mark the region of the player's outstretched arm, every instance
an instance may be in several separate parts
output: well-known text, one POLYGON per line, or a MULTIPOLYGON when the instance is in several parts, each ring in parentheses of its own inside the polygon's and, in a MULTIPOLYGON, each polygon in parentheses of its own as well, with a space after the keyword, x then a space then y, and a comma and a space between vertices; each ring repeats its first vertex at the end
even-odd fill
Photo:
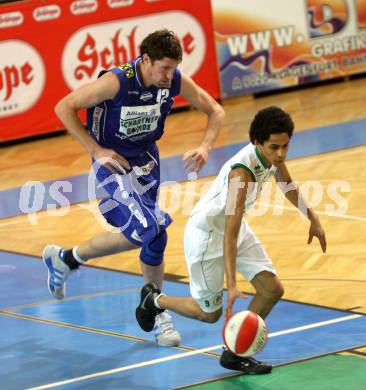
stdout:
POLYGON ((298 186, 293 182, 285 163, 281 163, 277 168, 276 172, 275 177, 277 184, 281 189, 284 193, 286 197, 294 206, 298 208, 303 215, 309 219, 310 223, 308 242, 309 245, 312 241, 313 237, 317 237, 319 240, 321 248, 324 253, 326 252, 326 240, 325 233, 318 217, 314 210, 309 207, 298 188, 298 186))
POLYGON ((229 183, 225 214, 224 247, 224 260, 228 294, 227 304, 225 313, 226 319, 230 318, 232 314, 232 307, 237 297, 245 298, 246 297, 242 292, 237 289, 236 282, 236 270, 237 248, 237 242, 240 228, 243 216, 248 185, 251 180, 250 174, 242 168, 236 168, 231 171, 228 177, 229 183))
MULTIPOLYGON (((71 92, 58 102, 55 108, 56 114, 73 137, 86 149, 89 154, 97 160, 105 159, 108 160, 113 160, 129 170, 129 163, 121 156, 112 150, 103 148, 89 135, 79 118, 77 114, 80 109, 92 107, 106 100, 113 99, 120 87, 119 81, 116 75, 110 72, 108 72, 95 81, 85 85, 71 92)), ((114 170, 112 165, 110 169, 114 170)), ((107 162, 105 165, 110 166, 107 162)))
POLYGON ((218 135, 223 123, 225 115, 224 111, 220 104, 215 101, 209 94, 200 87, 188 76, 182 73, 181 78, 181 96, 185 98, 190 104, 200 111, 206 114, 208 118, 204 137, 200 145, 195 149, 188 151, 184 156, 185 168, 191 171, 198 172, 204 165, 218 135))

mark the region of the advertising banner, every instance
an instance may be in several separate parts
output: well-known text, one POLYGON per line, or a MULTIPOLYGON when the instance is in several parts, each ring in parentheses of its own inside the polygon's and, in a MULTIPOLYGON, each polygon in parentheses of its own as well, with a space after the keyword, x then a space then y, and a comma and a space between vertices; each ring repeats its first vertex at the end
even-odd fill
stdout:
MULTIPOLYGON (((0 5, 0 142, 58 130, 64 128, 54 114, 54 107, 61 98, 72 90, 88 82, 96 79, 100 70, 121 65, 139 55, 139 46, 144 37, 153 31, 164 28, 174 31, 181 40, 183 51, 183 61, 180 66, 181 70, 189 75, 203 88, 215 98, 219 98, 219 86, 214 43, 210 0, 184 0, 100 0, 35 0, 0 5)), ((176 101, 176 105, 186 104, 179 96, 176 101)), ((81 113, 82 121, 86 113, 81 113)))
POLYGON ((366 0, 264 0, 248 1, 226 0, 212 0, 216 48, 219 65, 222 97, 237 96, 305 84, 366 71, 366 0))

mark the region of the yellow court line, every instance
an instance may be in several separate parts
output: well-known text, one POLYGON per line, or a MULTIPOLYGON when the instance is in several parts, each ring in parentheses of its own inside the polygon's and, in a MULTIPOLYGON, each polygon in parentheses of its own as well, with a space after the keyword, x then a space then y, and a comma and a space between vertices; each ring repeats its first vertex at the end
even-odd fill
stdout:
POLYGON ((41 301, 30 304, 12 307, 4 309, 4 311, 13 311, 28 308, 46 305, 53 304, 61 302, 67 302, 76 300, 81 299, 96 297, 108 296, 139 291, 142 289, 138 288, 131 288, 129 289, 125 289, 106 292, 97 293, 81 295, 74 296, 67 298, 63 299, 62 301, 53 299, 51 300, 41 301))
MULTIPOLYGON (((0 315, 4 315, 10 317, 18 318, 44 324, 63 327, 76 330, 80 330, 91 333, 114 337, 121 339, 132 341, 143 342, 149 342, 150 340, 143 338, 132 336, 122 333, 115 332, 93 328, 85 326, 78 325, 66 323, 61 321, 56 321, 28 315, 16 313, 5 310, 0 310, 0 315)), ((183 346, 177 346, 171 348, 186 351, 196 351, 196 349, 191 347, 183 346)), ((211 356, 219 357, 220 355, 216 353, 205 353, 211 356)))
POLYGON ((128 335, 109 331, 101 330, 84 326, 74 325, 59 321, 55 321, 33 316, 21 314, 16 313, 4 310, 0 310, 0 314, 11 317, 23 319, 40 323, 68 328, 76 330, 82 330, 87 332, 109 336, 135 341, 148 341, 146 339, 128 335))

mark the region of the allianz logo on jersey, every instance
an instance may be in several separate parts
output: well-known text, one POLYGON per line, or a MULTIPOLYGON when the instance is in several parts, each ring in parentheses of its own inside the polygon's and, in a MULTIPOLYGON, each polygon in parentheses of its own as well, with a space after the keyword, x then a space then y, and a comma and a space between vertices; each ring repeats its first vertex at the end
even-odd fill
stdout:
POLYGON ((140 100, 147 101, 145 100, 149 100, 153 98, 153 94, 151 92, 147 91, 145 92, 140 96, 140 100))
POLYGON ((160 117, 160 107, 159 103, 154 105, 139 106, 127 107, 122 107, 120 117, 120 124, 119 133, 121 133, 128 137, 137 135, 143 133, 148 133, 153 131, 157 128, 160 117))

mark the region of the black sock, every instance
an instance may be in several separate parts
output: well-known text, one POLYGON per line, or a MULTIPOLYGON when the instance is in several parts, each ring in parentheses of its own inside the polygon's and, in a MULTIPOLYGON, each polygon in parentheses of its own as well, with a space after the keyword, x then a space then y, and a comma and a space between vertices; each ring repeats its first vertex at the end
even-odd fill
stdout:
POLYGON ((64 261, 65 264, 68 265, 71 270, 77 269, 80 265, 80 264, 75 258, 73 255, 73 253, 72 249, 68 250, 67 250, 65 254, 64 261))

